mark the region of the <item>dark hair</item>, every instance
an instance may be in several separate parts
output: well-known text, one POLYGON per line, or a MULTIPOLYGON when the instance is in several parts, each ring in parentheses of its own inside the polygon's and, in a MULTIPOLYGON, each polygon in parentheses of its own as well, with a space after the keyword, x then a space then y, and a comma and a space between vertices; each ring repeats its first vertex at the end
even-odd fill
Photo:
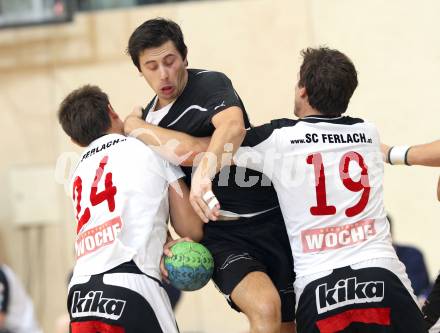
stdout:
POLYGON ((149 48, 158 47, 170 40, 171 40, 182 57, 185 61, 187 54, 187 48, 184 42, 183 34, 178 24, 173 21, 162 18, 156 18, 147 21, 140 25, 132 34, 129 39, 127 50, 127 52, 130 56, 135 66, 141 71, 139 61, 139 57, 144 50, 149 48))
POLYGON ((105 134, 111 125, 111 120, 108 113, 109 101, 108 96, 97 86, 86 85, 73 91, 64 99, 59 108, 58 113, 58 120, 66 134, 72 138, 76 142, 82 146, 87 146, 93 141, 105 134))
POLYGON ((303 62, 300 69, 300 76, 298 86, 306 88, 309 103, 313 108, 326 115, 333 115, 337 116, 345 112, 348 106, 350 99, 358 84, 357 73, 354 65, 348 57, 339 51, 330 49, 326 47, 308 48, 302 51, 303 62))

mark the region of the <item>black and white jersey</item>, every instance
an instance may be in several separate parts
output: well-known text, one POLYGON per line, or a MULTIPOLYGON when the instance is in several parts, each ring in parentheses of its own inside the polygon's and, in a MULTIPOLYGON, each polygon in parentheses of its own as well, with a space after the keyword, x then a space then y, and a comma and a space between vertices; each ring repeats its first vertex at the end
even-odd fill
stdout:
POLYGON ((5 319, 4 328, 7 332, 20 333, 42 333, 37 323, 32 302, 18 278, 8 266, 2 264, 0 267, 0 313, 6 314, 5 319))
POLYGON ((389 257, 397 258, 391 243, 389 228, 383 203, 383 165, 378 132, 374 125, 359 119, 348 117, 327 118, 323 117, 307 117, 300 120, 280 119, 248 131, 242 147, 238 151, 234 159, 236 164, 263 172, 272 179, 279 198, 294 258, 297 277, 321 271, 345 266, 368 259, 389 257))
MULTIPOLYGON (((182 93, 171 106, 168 106, 153 113, 159 112, 158 116, 159 122, 155 122, 149 114, 154 108, 156 101, 156 96, 146 107, 143 114, 143 119, 163 127, 183 132, 196 137, 204 137, 211 136, 215 129, 212 123, 212 118, 221 111, 233 106, 240 107, 243 111, 245 127, 250 127, 249 119, 241 99, 235 91, 230 80, 225 74, 213 71, 194 69, 188 69, 188 82, 182 93)), ((222 210, 239 214, 250 214, 267 210, 279 205, 275 192, 269 180, 259 172, 233 166, 224 168, 213 181, 213 191, 221 202, 222 210)), ((192 167, 183 168, 186 178, 186 182, 190 187, 192 167)))

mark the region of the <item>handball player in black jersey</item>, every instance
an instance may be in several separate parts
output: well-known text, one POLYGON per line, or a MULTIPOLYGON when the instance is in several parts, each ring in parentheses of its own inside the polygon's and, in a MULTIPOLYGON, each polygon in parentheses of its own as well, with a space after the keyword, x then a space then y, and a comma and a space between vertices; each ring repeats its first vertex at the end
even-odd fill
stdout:
POLYGON ((203 243, 212 253, 215 261, 214 282, 233 308, 244 313, 249 318, 251 333, 294 332, 294 321, 293 262, 287 235, 276 194, 269 180, 256 171, 222 164, 223 160, 228 160, 240 145, 250 122, 242 102, 227 75, 215 71, 199 69, 187 69, 187 50, 180 27, 174 22, 163 19, 152 19, 142 24, 131 35, 128 45, 128 52, 134 64, 156 95, 142 111, 139 107, 125 120, 125 133, 134 135, 148 145, 154 146, 166 158, 181 165, 186 176, 186 181, 191 187, 191 201, 195 210, 201 215, 206 215, 205 222, 211 221, 205 225, 203 243), (202 151, 197 138, 209 138, 210 142, 207 151, 198 162, 198 166, 192 167, 194 157, 202 151), (216 198, 221 202, 219 215, 212 214, 209 209, 219 204, 216 198), (201 193, 210 193, 212 177, 212 194, 206 196, 201 193))

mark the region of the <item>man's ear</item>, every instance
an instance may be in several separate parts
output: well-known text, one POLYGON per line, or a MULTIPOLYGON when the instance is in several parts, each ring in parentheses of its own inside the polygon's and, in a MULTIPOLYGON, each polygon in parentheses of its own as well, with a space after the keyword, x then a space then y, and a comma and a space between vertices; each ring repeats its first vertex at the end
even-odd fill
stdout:
POLYGON ((298 87, 298 93, 301 98, 305 98, 307 96, 307 92, 305 87, 304 86, 302 87, 298 87))
POLYGON ((108 104, 108 112, 111 119, 118 119, 119 117, 119 116, 114 110, 111 105, 112 104, 108 104))

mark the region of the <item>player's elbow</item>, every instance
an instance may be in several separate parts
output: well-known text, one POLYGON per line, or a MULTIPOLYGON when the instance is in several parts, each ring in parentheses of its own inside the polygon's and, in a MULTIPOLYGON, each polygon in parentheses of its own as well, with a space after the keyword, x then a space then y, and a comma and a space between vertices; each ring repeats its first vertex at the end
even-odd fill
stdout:
POLYGON ((191 235, 189 237, 196 242, 200 242, 202 240, 203 236, 203 231, 202 227, 198 228, 197 228, 191 232, 191 235))
POLYGON ((191 230, 191 236, 190 238, 197 242, 201 241, 203 237, 203 227, 204 225, 203 220, 202 222, 198 216, 195 219, 193 226, 194 226, 191 230))
POLYGON ((202 221, 199 220, 195 222, 191 228, 187 228, 180 233, 177 234, 182 237, 187 237, 196 242, 199 242, 203 237, 203 228, 202 221))
MULTIPOLYGON (((228 122, 227 126, 228 132, 231 137, 231 141, 232 141, 239 145, 242 143, 246 134, 246 130, 244 126, 243 122, 236 120, 232 120, 228 122)), ((235 147, 233 148, 237 148, 239 147, 235 147)))

